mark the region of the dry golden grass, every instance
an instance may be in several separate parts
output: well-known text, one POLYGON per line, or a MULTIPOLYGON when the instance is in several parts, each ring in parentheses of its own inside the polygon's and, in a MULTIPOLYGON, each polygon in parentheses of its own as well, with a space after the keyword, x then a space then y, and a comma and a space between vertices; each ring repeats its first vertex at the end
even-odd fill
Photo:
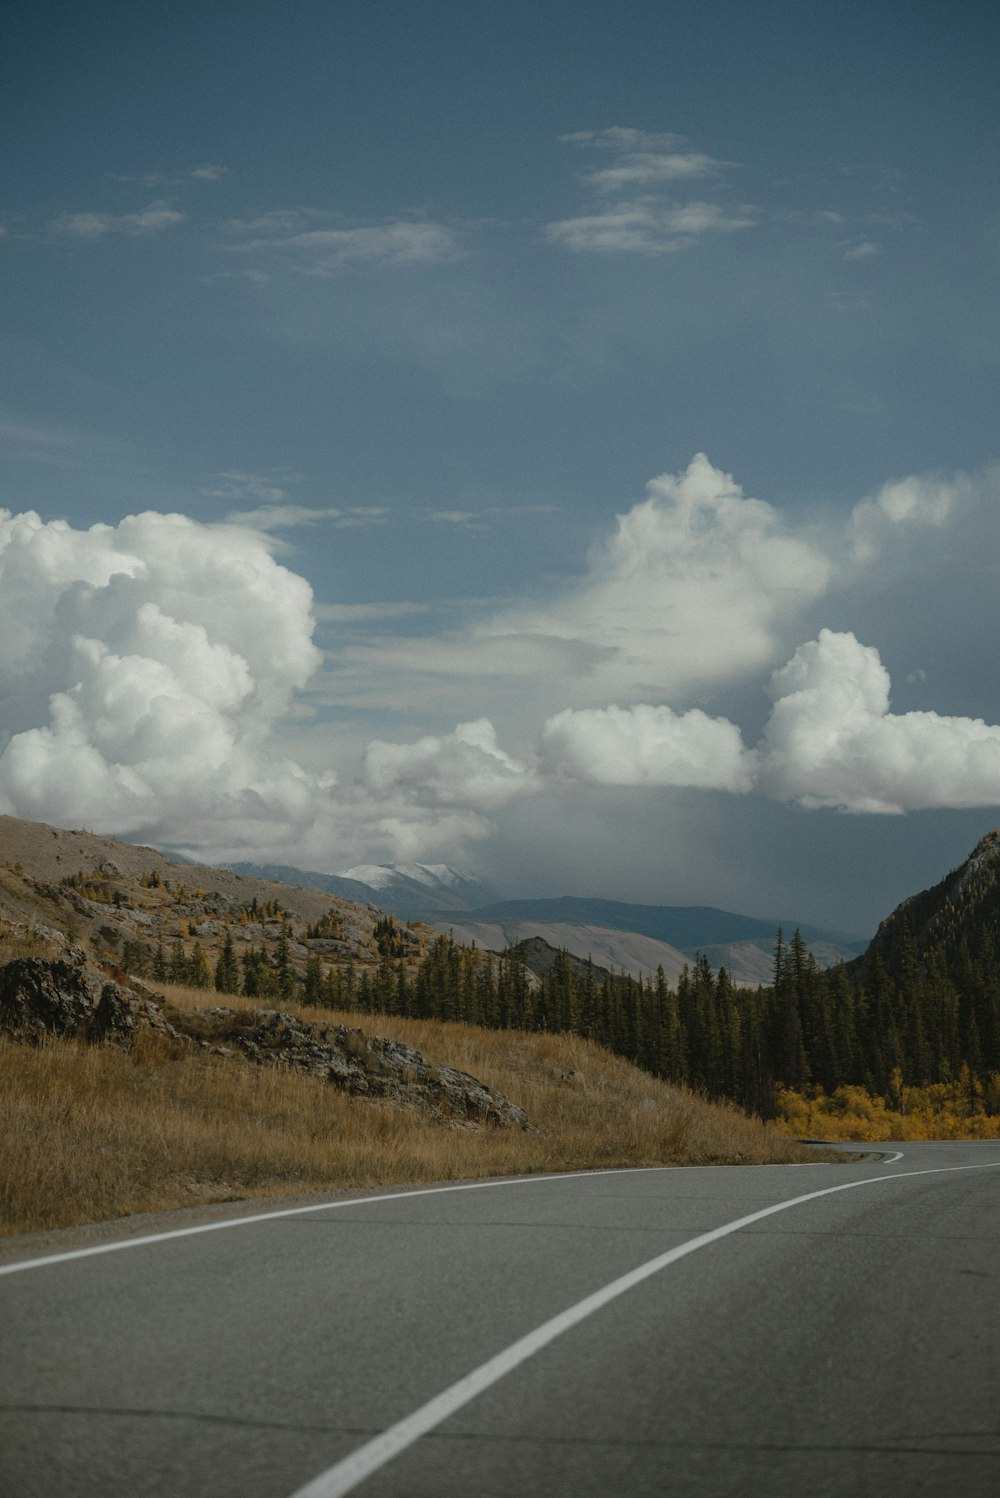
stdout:
MULTIPOLYGON (((37 1048, 0 1041, 0 1232, 15 1234, 206 1202, 323 1190, 609 1166, 773 1162, 815 1158, 780 1133, 659 1081, 581 1038, 480 1030, 476 1027, 306 1009, 294 1011, 310 1021, 348 1024, 415 1045, 434 1061, 467 1071, 499 1089, 524 1108, 541 1133, 447 1127, 415 1112, 340 1093, 315 1077, 192 1051, 151 1032, 141 1034, 132 1053, 56 1040, 37 1048)), ((166 997, 176 1007, 208 1007, 220 1001, 217 994, 166 985, 166 997)), ((264 1007, 225 997, 226 1007, 264 1007)))

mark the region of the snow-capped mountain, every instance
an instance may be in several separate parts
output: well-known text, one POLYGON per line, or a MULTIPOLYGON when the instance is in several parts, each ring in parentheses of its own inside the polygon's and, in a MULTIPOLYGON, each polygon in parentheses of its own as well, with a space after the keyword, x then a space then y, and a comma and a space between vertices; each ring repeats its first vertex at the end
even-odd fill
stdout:
POLYGON ((473 875, 466 874, 446 864, 407 863, 395 865, 360 865, 339 873, 339 878, 364 885, 371 889, 379 904, 398 913, 410 910, 472 910, 496 900, 496 892, 487 884, 473 875))

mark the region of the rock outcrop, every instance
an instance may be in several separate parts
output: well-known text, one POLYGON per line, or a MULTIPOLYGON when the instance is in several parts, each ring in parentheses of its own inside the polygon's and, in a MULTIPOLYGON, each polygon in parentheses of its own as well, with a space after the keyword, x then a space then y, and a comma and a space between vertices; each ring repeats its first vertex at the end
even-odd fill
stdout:
POLYGON ((200 1012, 167 1008, 153 995, 113 983, 80 962, 21 958, 0 966, 0 1030, 17 1040, 36 1044, 52 1037, 68 1037, 130 1049, 139 1030, 145 1027, 218 1056, 240 1058, 257 1065, 284 1066, 322 1076, 341 1091, 417 1109, 452 1125, 533 1128, 524 1112, 499 1092, 467 1074, 431 1063, 422 1053, 401 1042, 371 1035, 350 1026, 318 1026, 286 1013, 214 1007, 200 1012))
POLYGON ((351 1026, 316 1026, 279 1011, 252 1011, 217 1008, 206 1011, 200 1017, 211 1035, 216 1052, 235 1052, 258 1064, 281 1064, 321 1074, 341 1091, 412 1106, 455 1122, 532 1129, 526 1114, 502 1094, 466 1073, 431 1063, 421 1052, 399 1041, 373 1036, 351 1026))
POLYGON ((108 1043, 130 1049, 137 1026, 146 1025, 175 1037, 177 1032, 164 1020, 160 1007, 152 998, 104 980, 102 975, 84 969, 83 963, 22 957, 0 967, 0 1029, 17 1039, 37 1043, 50 1036, 77 1037, 91 1043, 108 1043))

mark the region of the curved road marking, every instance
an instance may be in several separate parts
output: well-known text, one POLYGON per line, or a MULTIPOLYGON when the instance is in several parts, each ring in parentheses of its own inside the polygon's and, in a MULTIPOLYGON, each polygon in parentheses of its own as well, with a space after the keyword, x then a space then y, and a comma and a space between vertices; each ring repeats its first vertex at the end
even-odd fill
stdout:
POLYGON ((897 1173, 850 1182, 802 1195, 751 1213, 698 1236, 650 1260, 599 1289, 522 1337, 410 1414, 293 1493, 290 1498, 341 1498, 434 1428, 546 1346, 615 1299, 677 1261, 741 1229, 776 1214, 829 1195, 879 1183, 920 1176, 1000 1167, 1000 1160, 971 1166, 945 1167, 897 1173))
MULTIPOLYGON (((270 1220, 384 1201, 394 1201, 437 1194, 500 1187, 524 1185, 585 1177, 681 1170, 718 1169, 717 1166, 662 1166, 658 1167, 628 1167, 534 1175, 421 1188, 327 1201, 303 1207, 273 1210, 206 1224, 154 1233, 20 1261, 0 1266, 0 1276, 7 1275, 99 1255, 207 1233, 237 1228, 270 1220)), ((772 1168, 790 1168, 782 1165, 772 1168)))

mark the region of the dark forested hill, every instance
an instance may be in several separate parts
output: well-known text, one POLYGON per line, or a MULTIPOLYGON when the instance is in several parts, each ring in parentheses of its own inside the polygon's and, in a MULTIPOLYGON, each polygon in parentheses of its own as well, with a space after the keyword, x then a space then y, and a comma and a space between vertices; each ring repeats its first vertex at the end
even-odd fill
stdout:
POLYGON ((924 974, 934 965, 943 967, 954 982, 962 978, 969 963, 990 965, 995 971, 1000 953, 1000 830, 994 830, 982 838, 966 861, 935 886, 905 899, 881 925, 857 967, 867 973, 878 963, 894 975, 916 963, 924 974))

